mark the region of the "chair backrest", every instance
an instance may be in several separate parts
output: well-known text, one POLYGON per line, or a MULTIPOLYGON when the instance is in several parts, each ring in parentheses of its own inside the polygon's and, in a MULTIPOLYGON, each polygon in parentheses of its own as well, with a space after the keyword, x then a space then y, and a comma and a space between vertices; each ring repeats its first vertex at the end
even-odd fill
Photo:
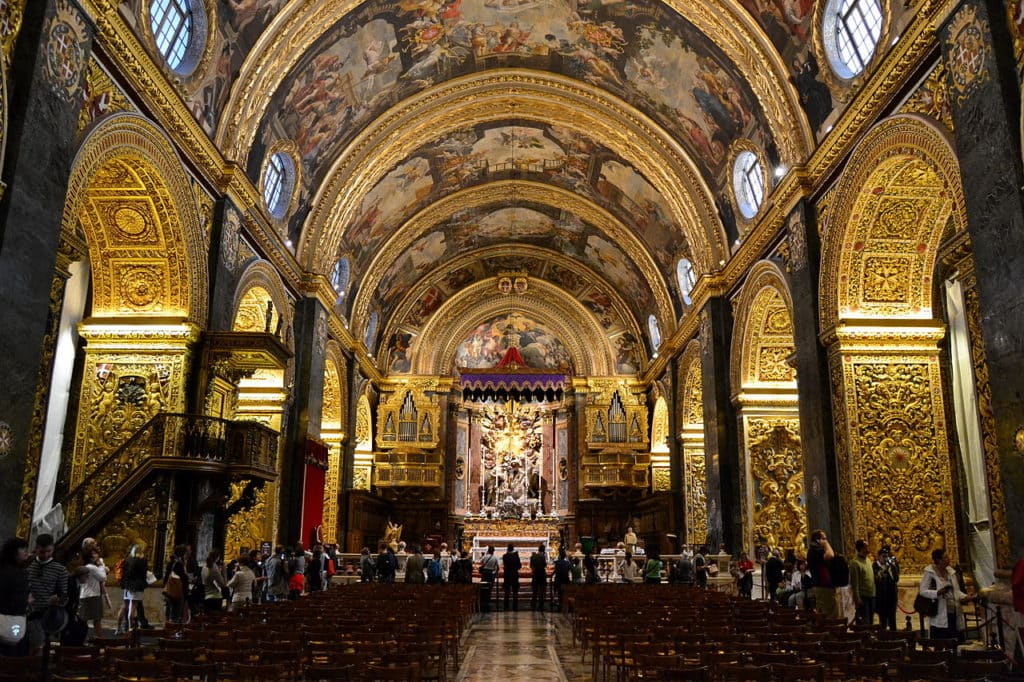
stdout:
POLYGON ((232 678, 238 682, 277 682, 281 679, 282 669, 276 664, 249 664, 243 663, 237 665, 235 676, 232 678))
POLYGON ((773 677, 780 682, 798 682, 804 680, 818 682, 825 682, 826 672, 825 664, 806 664, 772 663, 771 668, 773 677))
POLYGON ((897 678, 903 682, 914 680, 920 680, 929 681, 946 679, 948 671, 948 666, 944 663, 936 663, 932 664, 924 663, 902 663, 897 666, 897 678))
POLYGON ((680 681, 707 682, 710 680, 710 668, 706 665, 699 666, 680 666, 672 668, 663 668, 659 670, 659 680, 676 682, 680 681))
POLYGON ((216 665, 211 663, 171 663, 171 670, 174 677, 179 680, 186 680, 198 682, 217 682, 218 678, 218 671, 216 665))
POLYGON ((845 680, 860 682, 886 682, 890 679, 888 673, 889 667, 887 663, 868 664, 856 663, 851 663, 845 666, 843 675, 845 680))
POLYGON ((767 665, 761 666, 740 665, 736 664, 724 663, 715 667, 716 677, 722 680, 734 680, 737 682, 768 682, 771 678, 771 667, 767 665))
POLYGON ((417 665, 407 665, 399 667, 395 667, 375 665, 369 665, 364 676, 367 682, 390 682, 394 681, 403 682, 419 682, 421 676, 417 665))

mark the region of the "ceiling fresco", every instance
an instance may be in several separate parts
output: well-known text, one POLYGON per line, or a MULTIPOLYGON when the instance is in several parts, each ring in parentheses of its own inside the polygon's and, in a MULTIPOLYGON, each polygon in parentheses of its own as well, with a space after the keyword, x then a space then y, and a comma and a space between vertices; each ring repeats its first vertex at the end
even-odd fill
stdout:
POLYGON ((456 351, 455 365, 461 368, 482 369, 496 366, 514 339, 527 366, 540 369, 551 369, 563 372, 572 372, 572 365, 570 353, 563 343, 542 324, 521 314, 494 317, 482 322, 459 345, 456 351))
POLYGON ((495 68, 513 66, 553 71, 602 87, 643 111, 666 129, 686 148, 708 183, 714 186, 721 177, 730 143, 743 136, 766 148, 772 163, 777 153, 757 100, 722 52, 680 15, 658 3, 619 1, 589 3, 576 0, 404 0, 361 4, 326 32, 283 80, 270 102, 249 156, 248 173, 256 181, 268 146, 282 137, 297 142, 308 196, 319 186, 337 155, 366 125, 396 103, 432 85, 460 75, 495 68))
POLYGON ((669 280, 677 258, 688 256, 688 249, 683 232, 672 224, 664 200, 645 178, 629 165, 585 136, 561 127, 497 124, 467 129, 426 144, 385 176, 365 197, 359 217, 344 234, 340 252, 353 262, 357 273, 365 272, 383 242, 420 209, 454 192, 498 178, 520 175, 547 182, 574 192, 606 208, 639 236, 669 280))
POLYGON ((436 268, 468 251, 500 244, 530 244, 548 248, 576 259, 602 276, 645 317, 653 311, 653 292, 633 261, 602 233, 573 216, 550 207, 495 207, 491 206, 462 211, 413 242, 389 268, 381 280, 376 293, 377 308, 385 318, 389 318, 402 297, 423 277, 436 268))

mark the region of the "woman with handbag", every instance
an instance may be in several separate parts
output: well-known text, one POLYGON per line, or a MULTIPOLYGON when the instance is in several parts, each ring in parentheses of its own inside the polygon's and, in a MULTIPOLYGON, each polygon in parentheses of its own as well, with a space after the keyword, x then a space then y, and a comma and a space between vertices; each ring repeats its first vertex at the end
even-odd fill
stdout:
POLYGON ((29 584, 25 566, 29 556, 28 543, 20 538, 11 538, 6 541, 0 549, 0 656, 25 656, 28 652, 28 641, 25 636, 26 626, 26 615, 30 599, 29 584))
POLYGON ((185 555, 186 549, 184 545, 180 545, 175 548, 164 574, 164 585, 163 594, 166 605, 166 621, 177 623, 182 622, 185 603, 186 587, 189 583, 185 562, 185 555))
POLYGON ((949 565, 949 559, 944 550, 940 548, 933 551, 931 555, 933 563, 924 568, 914 608, 929 618, 930 639, 962 639, 964 635, 962 604, 972 601, 976 597, 964 593, 961 589, 955 570, 949 565))

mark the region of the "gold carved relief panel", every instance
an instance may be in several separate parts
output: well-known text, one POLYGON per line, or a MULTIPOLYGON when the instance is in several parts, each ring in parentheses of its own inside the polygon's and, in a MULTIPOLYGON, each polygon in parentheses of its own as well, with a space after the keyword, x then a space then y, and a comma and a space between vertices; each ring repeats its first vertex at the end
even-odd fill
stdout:
POLYGON ((745 419, 750 506, 747 543, 748 547, 764 544, 770 547, 799 548, 804 546, 808 529, 804 495, 803 455, 799 435, 799 419, 795 417, 754 417, 745 419))
POLYGON ((905 566, 918 570, 929 563, 931 549, 944 546, 954 558, 958 553, 953 503, 951 471, 938 356, 836 354, 832 355, 833 376, 841 381, 844 423, 837 433, 847 440, 847 447, 839 449, 841 507, 850 510, 843 523, 848 542, 861 537, 872 546, 890 544, 905 566))
POLYGON ((708 533, 707 518, 707 500, 706 457, 703 446, 697 447, 688 446, 683 448, 684 472, 684 499, 686 519, 686 543, 694 545, 699 545, 706 542, 708 533))

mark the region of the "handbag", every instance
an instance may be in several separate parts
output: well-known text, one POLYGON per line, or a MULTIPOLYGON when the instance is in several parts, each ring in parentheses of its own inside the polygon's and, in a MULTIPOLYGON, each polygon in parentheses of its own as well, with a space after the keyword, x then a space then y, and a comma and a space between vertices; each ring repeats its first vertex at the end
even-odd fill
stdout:
POLYGON ((13 645, 19 643, 23 638, 27 628, 25 615, 20 615, 0 614, 0 642, 9 645, 13 645))
POLYGON ((930 618, 936 616, 938 611, 938 600, 927 598, 919 592, 914 601, 913 606, 916 611, 923 616, 930 618))
POLYGON ((183 598, 184 594, 182 581, 178 575, 172 573, 167 577, 163 591, 164 595, 173 600, 179 600, 183 598))

